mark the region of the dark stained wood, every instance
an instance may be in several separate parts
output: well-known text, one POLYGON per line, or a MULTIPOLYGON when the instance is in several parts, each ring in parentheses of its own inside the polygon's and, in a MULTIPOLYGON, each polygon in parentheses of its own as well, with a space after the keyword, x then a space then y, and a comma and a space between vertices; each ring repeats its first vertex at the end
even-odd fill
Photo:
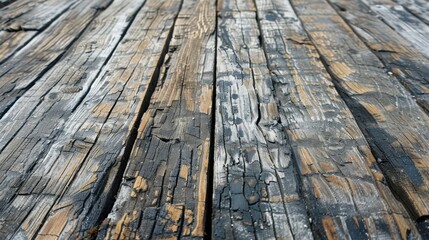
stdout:
MULTIPOLYGON (((105 63, 115 49, 122 36, 129 26, 134 15, 138 12, 145 1, 115 1, 112 7, 101 13, 82 35, 79 40, 55 66, 31 88, 21 98, 0 121, 0 145, 3 150, 0 156, 0 185, 2 190, 0 194, 0 218, 2 231, 0 234, 2 239, 15 233, 30 237, 36 235, 38 228, 44 223, 39 219, 44 219, 55 202, 64 191, 70 181, 80 166, 78 159, 71 163, 64 163, 70 156, 58 156, 59 151, 65 151, 68 143, 84 146, 87 139, 83 138, 81 144, 78 140, 72 141, 77 127, 81 127, 85 119, 81 116, 92 116, 78 108, 87 94, 93 100, 97 99, 92 88, 100 88, 105 78, 97 77, 105 63), (69 118, 76 108, 75 114, 69 118)), ((99 91, 105 94, 97 97, 104 99, 106 92, 99 91)), ((103 125, 105 120, 93 124, 103 125)), ((87 155, 77 155, 83 158, 87 155)), ((141 21, 138 29, 142 27, 141 21)))
POLYGON ((293 0, 294 6, 312 40, 322 57, 330 73, 334 79, 335 85, 350 108, 367 138, 381 168, 392 189, 416 219, 428 216, 429 212, 428 166, 429 152, 429 118, 421 109, 404 89, 396 78, 388 74, 380 61, 353 32, 352 30, 330 6, 326 1, 322 0, 305 1, 301 0, 293 0))
POLYGON ((260 40, 260 34, 254 11, 231 12, 228 8, 223 8, 218 15, 217 79, 215 140, 214 183, 212 238, 217 239, 312 239, 309 219, 301 196, 299 192, 300 188, 295 169, 292 162, 290 146, 281 125, 272 82, 260 40))
POLYGON ((388 27, 380 20, 370 13, 370 9, 362 3, 357 1, 337 0, 329 0, 336 8, 338 13, 346 20, 356 33, 366 44, 383 62, 388 67, 390 74, 394 73, 407 89, 412 93, 416 100, 425 110, 429 112, 429 60, 417 49, 409 42, 396 32, 388 27))
POLYGON ((175 24, 172 40, 154 93, 147 110, 143 115, 134 147, 113 209, 106 220, 98 238, 115 239, 131 238, 152 239, 174 239, 180 237, 202 238, 204 234, 206 216, 206 198, 210 145, 212 101, 214 73, 216 5, 210 0, 201 1, 185 1, 175 24))
POLYGON ((429 2, 426 0, 393 0, 396 2, 400 4, 413 14, 429 25, 429 2))
POLYGON ((278 103, 281 122, 292 147, 292 155, 299 174, 300 186, 304 196, 307 210, 312 221, 312 229, 316 238, 362 239, 383 236, 387 238, 395 238, 420 237, 404 208, 394 198, 387 186, 367 143, 352 114, 334 87, 332 80, 319 58, 318 52, 312 44, 290 4, 286 1, 273 1, 269 5, 267 1, 257 0, 257 6, 263 41, 273 82, 273 87, 278 103))
POLYGON ((385 22, 392 28, 413 44, 418 49, 429 58, 429 26, 403 8, 401 5, 397 4, 390 0, 362 0, 365 4, 369 6, 371 10, 375 13, 385 22))
POLYGON ((59 60, 72 43, 77 40, 80 35, 92 21, 100 10, 96 10, 102 6, 108 6, 112 0, 95 0, 97 1, 84 0, 68 11, 59 18, 57 22, 44 31, 35 38, 23 49, 11 59, 3 64, 0 69, 0 74, 1 78, 0 85, 0 117, 2 117, 16 100, 26 92, 55 62, 59 60))

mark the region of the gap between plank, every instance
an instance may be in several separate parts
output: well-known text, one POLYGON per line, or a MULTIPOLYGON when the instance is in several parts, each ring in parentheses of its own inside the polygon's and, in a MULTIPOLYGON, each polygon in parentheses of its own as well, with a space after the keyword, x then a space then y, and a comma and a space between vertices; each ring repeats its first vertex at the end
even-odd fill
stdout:
POLYGON ((219 12, 217 8, 218 4, 218 0, 216 0, 215 3, 216 7, 215 26, 215 36, 214 59, 213 84, 211 116, 210 142, 207 175, 207 181, 206 202, 205 206, 206 208, 205 215, 204 239, 212 239, 213 210, 213 203, 214 179, 215 143, 216 143, 215 138, 216 116, 217 78, 217 59, 218 37, 218 14, 219 12))
MULTIPOLYGON (((316 46, 315 49, 320 57, 320 60, 324 66, 324 67, 331 78, 334 86, 336 90, 346 105, 350 110, 353 116, 355 116, 356 112, 360 112, 367 116, 371 115, 362 107, 356 108, 352 108, 346 100, 347 98, 350 99, 347 95, 338 85, 338 80, 336 76, 329 67, 329 64, 325 58, 316 46)), ((415 220, 416 225, 419 232, 423 237, 429 236, 429 216, 425 216, 415 220)), ((368 49, 373 52, 368 46, 360 37, 350 25, 348 21, 346 21, 332 4, 329 0, 325 0, 335 12, 345 23, 352 31, 355 36, 362 42, 363 42, 368 49)), ((387 180, 385 183, 398 201, 399 204, 401 204, 408 214, 412 215, 408 208, 401 199, 395 192, 387 180)), ((359 129, 361 130, 365 137, 365 140, 367 137, 367 132, 365 128, 361 126, 360 122, 357 121, 359 129)), ((314 45, 313 40, 310 35, 303 23, 301 22, 303 29, 307 35, 312 44, 314 45)), ((379 156, 375 149, 369 144, 369 148, 371 152, 375 157, 379 156)), ((385 63, 375 54, 374 54, 383 66, 386 68, 385 63)), ((297 13, 296 7, 291 3, 290 5, 295 13, 297 13)), ((301 17, 297 14, 298 19, 301 21, 301 17)), ((378 162, 374 164, 378 166, 378 162)), ((419 104, 418 104, 421 109, 419 104)))
MULTIPOLYGON (((96 227, 98 228, 101 223, 108 215, 112 211, 115 201, 115 197, 119 192, 122 180, 124 174, 133 148, 138 134, 138 129, 141 123, 142 116, 148 109, 150 105, 150 101, 153 94, 156 88, 158 81, 160 77, 160 72, 161 68, 164 63, 169 47, 174 31, 176 22, 183 5, 183 0, 180 3, 178 12, 174 19, 172 26, 168 34, 159 59, 156 66, 155 70, 149 82, 148 86, 147 91, 142 101, 142 104, 138 110, 136 121, 132 126, 132 129, 129 137, 126 142, 123 156, 119 162, 118 170, 116 174, 113 179, 112 186, 106 197, 106 204, 103 208, 99 217, 97 221, 96 227)), ((139 9, 133 17, 133 21, 136 15, 141 11, 139 9)), ((110 113, 106 118, 106 121, 109 117, 110 113)), ((125 30, 124 36, 126 32, 125 30)))
MULTIPOLYGON (((72 40, 69 45, 65 47, 63 52, 57 56, 54 60, 43 69, 32 82, 27 85, 23 90, 26 91, 33 87, 36 83, 38 81, 50 70, 55 66, 80 38, 84 34, 88 28, 100 13, 104 10, 110 6, 113 1, 114 0, 110 0, 104 8, 98 8, 95 13, 87 24, 80 33, 76 35, 75 39, 72 40)), ((18 51, 27 46, 30 41, 31 41, 42 32, 51 25, 51 23, 60 18, 62 14, 66 12, 65 10, 55 18, 44 27, 43 27, 39 33, 38 33, 26 43, 17 50, 17 51, 0 63, 0 65, 18 53, 18 51)), ((2 119, 14 105, 23 95, 16 97, 15 101, 8 106, 4 109, 3 113, 0 113, 0 119, 2 119)), ((71 5, 67 10, 73 7, 75 5, 71 5)), ((35 108, 31 111, 34 112, 35 108)))

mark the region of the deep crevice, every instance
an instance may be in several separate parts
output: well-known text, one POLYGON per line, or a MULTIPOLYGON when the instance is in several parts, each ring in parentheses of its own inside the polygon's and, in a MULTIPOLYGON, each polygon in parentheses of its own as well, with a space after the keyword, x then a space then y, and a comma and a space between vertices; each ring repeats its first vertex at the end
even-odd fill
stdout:
POLYGON ((10 1, 0 2, 0 9, 9 5, 16 1, 17 0, 8 0, 10 1))
MULTIPOLYGON (((370 123, 375 123, 375 119, 373 119, 372 115, 369 113, 358 103, 341 88, 339 81, 342 81, 331 71, 329 62, 319 50, 314 43, 314 41, 302 22, 300 17, 297 15, 298 18, 301 22, 303 29, 315 47, 316 50, 325 69, 332 79, 332 81, 336 90, 347 106, 356 120, 358 126, 367 141, 368 141, 371 152, 376 158, 386 158, 383 152, 372 139, 372 134, 368 132, 365 126, 369 120, 370 123)), ((416 221, 417 225, 416 226, 419 232, 423 236, 429 235, 429 220, 425 217, 422 219, 417 219, 416 221)), ((386 184, 391 192, 406 211, 408 213, 413 217, 413 214, 406 205, 401 199, 398 194, 394 187, 389 183, 388 177, 386 174, 386 184)), ((366 44, 354 30, 350 25, 338 12, 336 8, 331 4, 329 0, 326 0, 326 3, 331 6, 334 10, 352 30, 353 34, 355 34, 366 46, 366 44)), ((381 163, 374 163, 378 168, 382 169, 379 165, 381 163)), ((297 11, 292 3, 291 6, 296 13, 297 11)), ((380 59, 379 59, 381 63, 385 66, 384 62, 380 59)), ((385 174, 385 171, 382 170, 382 173, 385 174)), ((370 47, 367 48, 372 52, 370 47)), ((375 54, 374 54, 377 58, 379 57, 375 54)), ((387 135, 389 133, 384 133, 387 135)))
POLYGON ((122 180, 124 174, 128 163, 136 140, 138 135, 138 129, 141 123, 142 118, 144 113, 149 109, 150 103, 151 98, 156 89, 157 84, 160 77, 161 69, 164 63, 166 57, 168 53, 170 43, 173 37, 176 22, 183 4, 183 0, 181 0, 180 6, 172 24, 170 30, 168 34, 162 51, 159 58, 153 74, 150 80, 147 88, 146 93, 143 99, 134 123, 128 139, 127 140, 125 146, 124 153, 119 163, 118 169, 114 177, 110 188, 105 197, 106 198, 105 205, 103 206, 96 225, 100 225, 101 222, 108 217, 108 214, 112 211, 115 201, 115 196, 119 193, 122 180))
MULTIPOLYGON (((215 145, 216 143, 215 138, 216 116, 216 109, 217 87, 217 64, 218 30, 218 14, 219 12, 216 7, 215 21, 215 25, 214 38, 215 36, 214 56, 213 87, 212 100, 211 119, 210 140, 209 159, 207 173, 207 183, 206 200, 205 207, 206 211, 204 233, 204 239, 212 239, 213 210, 213 205, 214 197, 213 199, 214 187, 214 177, 215 145)), ((215 1, 215 6, 219 5, 218 4, 218 0, 215 1)))

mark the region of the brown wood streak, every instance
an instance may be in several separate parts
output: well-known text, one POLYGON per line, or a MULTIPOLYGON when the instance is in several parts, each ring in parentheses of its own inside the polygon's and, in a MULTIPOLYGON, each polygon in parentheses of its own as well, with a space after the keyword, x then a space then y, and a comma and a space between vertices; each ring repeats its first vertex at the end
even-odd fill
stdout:
POLYGON ((65 56, 28 91, 23 96, 10 110, 7 116, 0 120, 0 145, 4 148, 0 157, 0 167, 2 175, 0 179, 1 193, 1 226, 6 226, 1 236, 13 235, 15 230, 22 235, 34 236, 42 222, 34 219, 42 219, 48 214, 56 199, 61 195, 79 167, 86 154, 83 153, 93 140, 89 134, 80 138, 76 132, 82 124, 86 127, 101 126, 105 119, 100 118, 98 123, 84 125, 86 118, 94 117, 89 121, 95 122, 95 117, 88 113, 93 111, 89 103, 97 103, 96 99, 104 99, 106 92, 100 91, 100 85, 104 85, 103 78, 95 79, 120 40, 133 15, 140 9, 145 0, 133 1, 114 2, 113 7, 100 14, 65 56), (87 93, 88 95, 83 107, 81 104, 87 93), (98 90, 94 92, 92 87, 98 90), (74 115, 70 116, 75 109, 74 115), (71 153, 76 150, 75 155, 71 153))
MULTIPOLYGON (((306 201, 308 211, 313 223, 312 228, 317 237, 333 239, 385 237, 389 238, 420 237, 404 208, 397 202, 383 180, 383 175, 380 171, 365 139, 348 107, 334 87, 332 80, 319 58, 317 50, 308 37, 292 7, 287 1, 272 1, 271 5, 262 0, 257 2, 260 25, 262 29, 264 44, 277 98, 281 120, 292 146, 293 155, 300 172, 301 185, 306 201), (395 222, 396 213, 400 216, 402 221, 395 222)), ((317 16, 325 14, 330 6, 321 6, 307 2, 294 1, 296 6, 304 8, 301 12, 313 14, 317 16)), ((352 69, 345 65, 338 64, 337 72, 340 76, 350 74, 352 69)), ((358 84, 352 84, 352 89, 360 89, 358 84)), ((317 17, 314 22, 320 22, 317 17)))
POLYGON ((296 171, 291 163, 290 148, 280 123, 276 100, 273 94, 273 87, 263 50, 261 44, 255 11, 232 11, 227 7, 220 9, 218 16, 217 78, 215 141, 214 186, 212 239, 312 239, 312 234, 303 199, 299 195, 299 184, 296 180, 296 171))
POLYGON ((15 53, 18 49, 22 47, 31 39, 32 39, 36 32, 32 31, 28 32, 29 31, 12 32, 4 31, 0 30, 0 63, 4 62, 4 61, 15 53))
POLYGON ((115 205, 100 233, 99 238, 118 239, 126 238, 161 239, 174 239, 180 237, 189 237, 202 238, 204 234, 206 215, 206 201, 207 175, 210 146, 211 114, 214 67, 215 5, 213 0, 185 1, 175 24, 173 35, 157 86, 150 102, 149 108, 143 115, 136 140, 115 205), (134 183, 141 178, 148 183, 145 192, 134 183))
POLYGON ((402 83, 416 98, 416 102, 429 113, 429 60, 417 49, 408 41, 396 32, 386 26, 386 24, 370 13, 370 9, 362 3, 355 1, 354 2, 342 0, 330 0, 336 8, 338 13, 346 20, 361 39, 367 44, 389 69, 391 73, 395 74, 402 83))
POLYGON ((315 0, 305 3, 301 0, 293 0, 294 5, 312 41, 322 56, 328 69, 334 78, 334 82, 352 111, 369 142, 382 170, 393 190, 416 218, 429 215, 428 165, 427 160, 429 158, 429 118, 418 106, 395 77, 389 75, 382 69, 383 65, 380 61, 359 39, 350 28, 324 0, 315 0), (319 9, 325 9, 321 13, 319 9))

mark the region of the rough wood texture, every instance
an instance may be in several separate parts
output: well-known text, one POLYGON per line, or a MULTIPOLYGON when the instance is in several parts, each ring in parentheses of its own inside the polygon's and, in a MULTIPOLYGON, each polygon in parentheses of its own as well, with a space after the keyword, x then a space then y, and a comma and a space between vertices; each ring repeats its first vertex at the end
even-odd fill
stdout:
MULTIPOLYGON (((72 47, 61 61, 56 65, 30 89, 21 98, 0 121, 1 130, 2 134, 0 144, 2 151, 0 157, 1 178, 0 185, 2 189, 0 194, 1 210, 1 223, 5 231, 1 238, 9 237, 17 227, 23 227, 16 232, 31 237, 43 222, 33 219, 44 219, 55 201, 64 190, 70 180, 74 177, 74 172, 80 167, 78 156, 82 158, 86 155, 77 155, 70 164, 65 162, 70 159, 62 155, 58 156, 58 151, 65 150, 67 143, 74 145, 70 135, 76 126, 83 124, 81 116, 82 112, 78 107, 74 116, 80 116, 68 119, 70 115, 81 103, 87 93, 95 101, 95 96, 87 92, 93 87, 100 87, 93 83, 104 64, 109 58, 130 23, 129 22, 145 1, 115 1, 113 6, 98 16, 81 37, 80 42, 72 47)), ((80 146, 85 146, 84 142, 89 140, 83 138, 80 146)), ((104 93, 100 98, 106 97, 104 93)))
POLYGON ((292 0, 306 29, 334 79, 335 85, 352 111, 368 140, 380 166, 393 190, 415 218, 427 217, 429 213, 428 165, 429 153, 429 118, 418 106, 412 98, 400 84, 396 78, 387 74, 378 58, 364 45, 328 3, 323 0, 304 1, 300 0, 292 0), (319 9, 324 9, 323 13, 319 9))
POLYGON ((312 228, 316 238, 331 238, 335 236, 340 239, 349 238, 370 238, 381 236, 396 238, 419 237, 418 233, 404 208, 393 197, 387 186, 365 139, 346 104, 335 89, 331 79, 320 60, 316 49, 310 41, 294 11, 288 1, 272 1, 272 5, 262 0, 257 2, 257 6, 263 41, 268 60, 270 72, 274 83, 275 96, 277 97, 281 121, 292 147, 292 155, 298 171, 308 213, 312 221, 312 228))
POLYGON ((429 73, 427 5, 426 0, 94 0, 0 0, 0 239, 315 239, 429 239, 429 130, 428 77, 429 73))
POLYGON ((10 4, 15 1, 17 0, 0 0, 0 8, 2 8, 10 4))
POLYGON ((77 2, 77 0, 40 0, 36 1, 32 0, 24 0, 22 1, 18 1, 0 10, 0 30, 12 31, 27 31, 32 30, 34 31, 41 30, 55 20, 77 2))
POLYGON ((276 101, 273 94, 273 85, 261 45, 257 21, 255 12, 242 11, 238 12, 232 12, 227 8, 223 8, 218 17, 217 78, 216 111, 214 181, 214 197, 213 202, 214 214, 212 235, 213 239, 226 239, 230 238, 241 239, 312 239, 312 233, 305 207, 299 193, 299 184, 291 158, 291 153, 289 145, 281 124, 276 101))
POLYGON ((82 106, 78 108, 70 121, 70 129, 73 134, 71 139, 65 134, 65 142, 70 147, 66 149, 62 148, 59 157, 70 163, 80 162, 81 166, 66 191, 57 202, 38 236, 42 238, 56 231, 61 232, 61 236, 71 236, 77 233, 81 236, 96 235, 97 224, 107 215, 118 189, 118 185, 136 134, 136 128, 141 118, 142 110, 147 103, 162 58, 166 51, 168 42, 171 36, 171 29, 180 7, 180 1, 165 1, 153 0, 147 2, 136 18, 107 65, 93 87, 94 91, 89 93, 82 106), (55 226, 59 219, 63 222, 65 227, 58 230, 55 226), (74 128, 74 122, 79 122, 80 127, 74 128), (81 147, 81 141, 85 142, 85 147, 81 147))
POLYGON ((1 64, 29 42, 36 34, 36 32, 34 31, 26 31, 12 32, 4 31, 0 30, 0 64, 1 64))
POLYGON ((413 15, 407 11, 400 5, 395 3, 390 0, 362 0, 365 4, 369 6, 372 11, 374 12, 385 22, 392 28, 413 44, 424 54, 429 57, 429 26, 413 15))
POLYGON ((185 1, 174 26, 173 38, 169 46, 169 51, 162 67, 162 71, 147 111, 143 114, 136 141, 113 209, 103 226, 98 238, 119 239, 127 238, 156 239, 166 239, 182 237, 203 238, 206 218, 206 195, 210 147, 215 51, 215 20, 216 14, 214 1, 205 0, 203 1, 185 1), (191 49, 193 54, 188 54, 191 49))
POLYGON ((426 0, 393 0, 396 2, 400 4, 413 14, 429 25, 429 2, 426 0))
POLYGON ((0 83, 0 117, 4 115, 14 102, 28 90, 55 62, 59 60, 64 53, 81 34, 92 21, 98 12, 100 7, 104 8, 110 4, 111 0, 100 0, 94 1, 86 0, 81 2, 73 8, 68 11, 58 19, 58 21, 40 34, 29 44, 11 59, 5 62, 0 69, 1 82, 0 83))
POLYGON ((429 112, 429 60, 417 49, 409 42, 393 30, 387 27, 385 23, 378 19, 370 13, 370 9, 362 3, 357 1, 337 0, 328 0, 335 5, 337 11, 349 24, 357 34, 366 44, 382 61, 388 68, 391 74, 395 74, 402 83, 412 94, 416 99, 417 103, 427 111, 429 112))

